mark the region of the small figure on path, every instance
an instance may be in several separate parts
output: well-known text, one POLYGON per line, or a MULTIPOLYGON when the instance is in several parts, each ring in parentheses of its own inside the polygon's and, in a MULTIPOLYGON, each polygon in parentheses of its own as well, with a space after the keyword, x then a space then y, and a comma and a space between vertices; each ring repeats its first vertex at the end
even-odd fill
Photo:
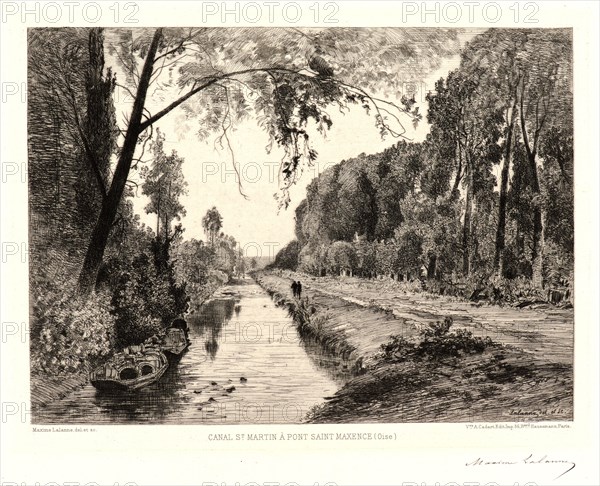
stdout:
POLYGON ((293 281, 291 285, 293 296, 295 298, 297 297, 298 293, 298 289, 296 281, 293 281))
POLYGON ((302 285, 300 281, 299 280, 296 284, 296 290, 298 299, 301 299, 302 287, 302 285))

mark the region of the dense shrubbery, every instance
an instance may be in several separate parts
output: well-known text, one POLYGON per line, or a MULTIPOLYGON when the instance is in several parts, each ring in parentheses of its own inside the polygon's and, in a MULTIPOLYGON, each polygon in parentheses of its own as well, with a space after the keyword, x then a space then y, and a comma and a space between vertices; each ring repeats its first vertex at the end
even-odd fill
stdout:
POLYGON ((470 331, 464 330, 449 331, 453 321, 450 317, 446 317, 443 322, 436 322, 420 332, 420 340, 415 342, 402 336, 391 336, 390 341, 381 346, 383 360, 391 362, 401 362, 409 360, 434 360, 442 358, 456 358, 467 355, 482 353, 488 348, 495 345, 489 337, 482 338, 474 337, 470 331))
POLYGON ((168 272, 159 272, 153 263, 151 255, 142 252, 132 257, 116 257, 107 261, 103 272, 104 276, 102 284, 107 290, 112 292, 111 304, 115 318, 115 346, 122 347, 140 342, 154 334, 176 317, 185 312, 187 305, 185 294, 185 286, 181 287, 171 284, 168 272))
POLYGON ((101 269, 96 291, 87 296, 82 296, 77 292, 72 275, 54 276, 52 280, 46 279, 40 269, 32 279, 31 290, 33 309, 31 321, 31 354, 33 370, 56 373, 80 371, 116 350, 128 345, 138 343, 159 331, 174 318, 182 314, 187 308, 187 298, 185 285, 175 285, 171 267, 159 271, 155 264, 149 239, 140 232, 137 253, 123 245, 121 253, 113 252, 101 269))
POLYGON ((63 281, 56 281, 51 284, 36 283, 32 288, 33 312, 31 320, 30 341, 32 370, 50 373, 75 372, 85 370, 88 364, 92 364, 110 353, 114 344, 115 317, 110 306, 110 295, 105 292, 94 293, 87 297, 80 297, 63 281))

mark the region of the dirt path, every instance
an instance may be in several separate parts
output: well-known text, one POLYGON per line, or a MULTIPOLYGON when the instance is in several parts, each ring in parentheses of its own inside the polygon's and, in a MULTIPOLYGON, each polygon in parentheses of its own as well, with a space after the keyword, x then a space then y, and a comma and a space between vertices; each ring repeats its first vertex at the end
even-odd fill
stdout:
MULTIPOLYGON (((513 346, 540 360, 556 363, 573 364, 574 324, 574 309, 561 309, 550 306, 521 309, 517 308, 475 304, 441 296, 434 296, 425 293, 415 294, 405 293, 396 282, 372 281, 355 278, 316 278, 284 271, 282 276, 291 279, 302 280, 305 295, 312 295, 312 290, 355 304, 367 307, 376 307, 390 312, 405 325, 397 325, 381 326, 380 322, 375 321, 371 327, 368 322, 363 323, 361 334, 369 336, 369 352, 388 340, 390 334, 399 334, 405 332, 411 335, 422 326, 442 319, 446 316, 452 316, 454 323, 453 328, 466 328, 481 337, 488 336, 496 342, 513 346)), ((326 297, 321 295, 316 298, 322 300, 326 297)))

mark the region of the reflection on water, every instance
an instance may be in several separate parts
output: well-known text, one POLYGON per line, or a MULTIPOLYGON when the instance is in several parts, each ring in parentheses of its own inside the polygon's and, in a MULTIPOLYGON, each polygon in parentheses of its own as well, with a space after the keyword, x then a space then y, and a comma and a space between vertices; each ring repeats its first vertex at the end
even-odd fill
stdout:
POLYGON ((158 383, 134 392, 119 391, 99 392, 89 385, 34 413, 32 423, 216 423, 223 424, 246 423, 300 423, 313 406, 322 403, 350 378, 350 372, 345 362, 324 352, 316 343, 300 338, 286 311, 276 307, 266 293, 255 284, 246 281, 244 285, 230 286, 220 292, 220 297, 205 304, 198 313, 189 316, 191 346, 179 363, 170 367, 158 383))
MULTIPOLYGON (((231 298, 225 299, 214 300, 201 307, 199 314, 192 319, 190 324, 200 336, 204 337, 204 347, 211 360, 215 359, 219 346, 219 341, 223 328, 232 317, 235 306, 235 301, 231 298)), ((238 310, 236 316, 240 315, 238 310)))

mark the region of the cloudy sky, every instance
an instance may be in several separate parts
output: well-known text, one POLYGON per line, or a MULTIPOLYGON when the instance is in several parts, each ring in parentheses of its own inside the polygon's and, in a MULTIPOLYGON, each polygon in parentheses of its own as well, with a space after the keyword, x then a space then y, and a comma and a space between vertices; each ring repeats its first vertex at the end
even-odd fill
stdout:
MULTIPOLYGON (((241 189, 247 198, 240 194, 237 177, 233 168, 232 156, 226 144, 222 148, 212 137, 205 141, 199 141, 195 134, 198 121, 186 119, 181 110, 176 109, 155 124, 166 136, 165 151, 175 150, 185 161, 183 168, 188 187, 188 194, 181 199, 188 213, 182 220, 186 238, 205 239, 200 220, 211 206, 217 207, 224 219, 223 231, 235 237, 249 256, 267 256, 294 238, 294 209, 305 196, 307 184, 319 173, 329 166, 362 153, 377 153, 398 141, 391 136, 382 140, 372 118, 356 105, 349 114, 333 116, 333 125, 326 139, 313 132, 312 142, 319 155, 314 167, 305 169, 300 181, 291 191, 291 203, 288 209, 280 209, 274 196, 278 191, 277 168, 284 152, 275 147, 269 155, 265 149, 268 142, 267 136, 252 120, 239 125, 230 137, 231 144, 241 177, 241 189)), ((416 98, 422 113, 426 113, 425 93, 433 88, 435 81, 457 67, 459 60, 457 56, 443 60, 443 65, 423 80, 416 98)), ((116 95, 117 118, 121 125, 131 109, 131 103, 123 90, 119 89, 116 95)), ((415 141, 422 141, 429 130, 426 120, 422 120, 415 130, 407 117, 405 125, 407 137, 415 141)), ((147 201, 139 189, 134 202, 136 211, 150 228, 155 226, 155 215, 147 215, 143 209, 147 201)), ((147 103, 150 112, 156 112, 169 103, 155 93, 147 103)), ((476 32, 461 33, 461 43, 468 41, 476 32)), ((119 71, 111 57, 107 55, 107 63, 119 71)), ((131 179, 139 182, 139 176, 132 174, 131 179)))

